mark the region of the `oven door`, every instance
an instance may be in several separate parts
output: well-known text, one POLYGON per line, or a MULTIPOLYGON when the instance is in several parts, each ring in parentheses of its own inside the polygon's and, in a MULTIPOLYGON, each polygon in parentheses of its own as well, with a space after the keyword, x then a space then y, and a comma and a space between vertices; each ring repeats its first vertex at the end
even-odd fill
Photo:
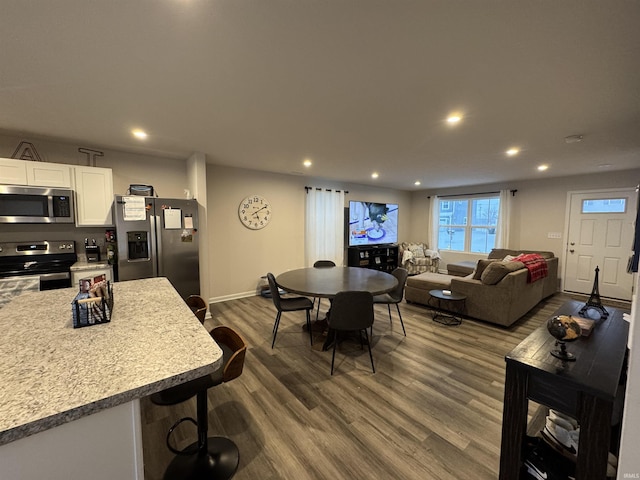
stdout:
POLYGON ((43 274, 39 275, 39 291, 71 287, 71 272, 60 272, 58 273, 51 273, 43 274))

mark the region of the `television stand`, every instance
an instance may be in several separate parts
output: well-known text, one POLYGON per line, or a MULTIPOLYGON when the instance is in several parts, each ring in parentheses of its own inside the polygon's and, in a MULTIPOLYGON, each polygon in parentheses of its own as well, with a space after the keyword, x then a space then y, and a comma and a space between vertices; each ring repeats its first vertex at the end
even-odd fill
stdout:
POLYGON ((389 273, 398 267, 399 247, 393 243, 386 245, 370 245, 352 246, 348 248, 348 259, 347 264, 351 267, 359 267, 373 269, 389 273))

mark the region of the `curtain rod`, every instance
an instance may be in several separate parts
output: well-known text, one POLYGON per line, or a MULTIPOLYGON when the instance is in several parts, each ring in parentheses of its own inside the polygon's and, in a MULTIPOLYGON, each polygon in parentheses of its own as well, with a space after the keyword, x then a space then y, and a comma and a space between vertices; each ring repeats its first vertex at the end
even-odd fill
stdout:
MULTIPOLYGON (((497 191, 492 191, 494 192, 480 192, 472 193, 458 194, 439 196, 438 198, 442 199, 445 198, 449 198, 465 196, 484 195, 494 194, 498 194, 501 192, 497 191)), ((515 196, 515 193, 519 190, 515 189, 513 189, 509 192, 513 195, 511 196, 515 196)), ((429 199, 432 196, 428 196, 429 199)))
MULTIPOLYGON (((320 187, 315 187, 305 186, 304 188, 308 194, 308 191, 314 189, 318 191, 321 191, 324 189, 320 187)), ((336 191, 334 192, 341 192, 341 190, 337 189, 330 189, 328 188, 324 190, 330 192, 334 190, 336 191)), ((347 194, 350 192, 344 189, 344 193, 347 194)))

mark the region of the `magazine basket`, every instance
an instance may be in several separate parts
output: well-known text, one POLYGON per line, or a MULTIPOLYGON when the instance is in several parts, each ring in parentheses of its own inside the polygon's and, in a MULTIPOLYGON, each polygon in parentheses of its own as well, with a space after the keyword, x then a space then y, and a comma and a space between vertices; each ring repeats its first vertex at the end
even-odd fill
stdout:
POLYGON ((106 282, 104 296, 91 297, 83 299, 75 299, 72 303, 73 327, 77 328, 110 322, 114 302, 111 282, 106 282))

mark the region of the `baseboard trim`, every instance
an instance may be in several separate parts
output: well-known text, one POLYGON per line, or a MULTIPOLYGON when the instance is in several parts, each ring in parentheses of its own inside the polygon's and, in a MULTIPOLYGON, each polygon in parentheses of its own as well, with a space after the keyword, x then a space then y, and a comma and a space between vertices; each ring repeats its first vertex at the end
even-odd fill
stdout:
POLYGON ((228 295, 210 298, 209 301, 210 304, 215 303, 219 303, 227 301, 256 296, 259 294, 255 291, 250 291, 248 292, 244 292, 228 295))

